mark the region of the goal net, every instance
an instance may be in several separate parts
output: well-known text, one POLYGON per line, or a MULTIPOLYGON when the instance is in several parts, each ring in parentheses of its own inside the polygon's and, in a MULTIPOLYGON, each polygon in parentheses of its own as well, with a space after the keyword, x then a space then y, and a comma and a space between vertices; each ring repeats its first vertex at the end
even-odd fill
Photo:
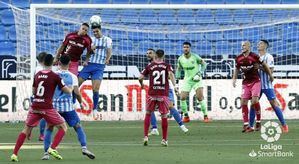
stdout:
MULTIPOLYGON (((200 55, 208 64, 207 69, 204 74, 204 95, 207 102, 209 116, 215 119, 241 119, 240 103, 241 87, 240 78, 235 89, 232 85, 231 80, 235 63, 234 59, 241 51, 241 42, 247 40, 251 42, 253 52, 257 53, 257 44, 260 39, 265 39, 269 41, 270 45, 268 52, 274 56, 275 62, 274 75, 276 79, 274 83, 277 96, 287 119, 299 118, 298 89, 299 65, 299 9, 277 6, 267 7, 263 5, 252 6, 248 9, 242 5, 208 5, 204 6, 198 5, 187 5, 183 6, 173 5, 76 5, 69 4, 65 5, 52 5, 32 5, 30 11, 13 8, 16 23, 17 37, 17 47, 18 73, 28 75, 23 79, 18 79, 17 94, 17 108, 15 113, 25 113, 24 108, 28 109, 28 97, 30 96, 31 78, 30 74, 34 72, 36 63, 35 55, 43 51, 54 54, 62 42, 66 34, 78 30, 82 22, 88 22, 91 15, 99 15, 102 19, 102 28, 103 34, 112 38, 113 42, 113 53, 110 63, 105 69, 104 78, 99 91, 100 97, 98 109, 102 120, 140 120, 144 118, 146 90, 140 88, 137 79, 140 72, 148 63, 146 52, 148 48, 163 49, 166 54, 166 61, 176 68, 178 56, 182 54, 182 43, 188 41, 192 44, 191 51, 200 55)), ((90 120, 89 114, 93 107, 91 81, 86 81, 80 88, 84 101, 84 110, 77 109, 83 119, 90 120)), ((189 94, 188 105, 189 113, 192 119, 202 119, 203 115, 197 106, 193 91, 189 94)), ((275 118, 265 97, 261 99, 262 111, 263 118, 275 118)), ((18 119, 24 119, 25 115, 19 114, 18 119)), ((175 103, 179 109, 179 100, 175 103)), ((89 35, 93 35, 90 30, 89 35)))

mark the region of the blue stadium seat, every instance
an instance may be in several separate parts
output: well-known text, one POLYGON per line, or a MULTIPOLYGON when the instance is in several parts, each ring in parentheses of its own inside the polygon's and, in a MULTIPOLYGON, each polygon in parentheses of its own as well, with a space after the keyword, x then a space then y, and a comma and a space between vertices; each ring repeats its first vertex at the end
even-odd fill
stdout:
POLYGON ((5 41, 6 42, 0 42, 0 55, 8 55, 15 56, 15 52, 16 50, 13 42, 9 42, 5 41))
POLYGON ((196 16, 197 22, 200 23, 214 23, 215 21, 214 15, 212 14, 211 10, 198 10, 196 16))
POLYGON ((135 16, 136 17, 131 17, 121 16, 120 18, 121 22, 126 24, 130 23, 130 24, 134 23, 138 23, 139 22, 139 18, 135 16))
POLYGON ((6 29, 4 26, 0 25, 0 29, 1 33, 0 38, 0 42, 7 41, 8 39, 6 29))
POLYGON ((150 0, 150 3, 153 4, 167 4, 170 2, 167 0, 150 0))
POLYGON ((11 41, 16 41, 16 28, 14 25, 10 27, 8 33, 9 31, 8 36, 11 41))
POLYGON ((225 0, 225 3, 228 4, 244 4, 244 0, 225 0))
POLYGON ((147 4, 151 1, 149 0, 131 0, 131 3, 134 4, 147 4))
POLYGON ((299 0, 282 0, 282 4, 299 4, 299 0))
POLYGON ((19 8, 29 8, 30 6, 29 0, 11 0, 11 4, 14 6, 18 7, 19 8))
POLYGON ((72 0, 70 1, 74 4, 89 4, 90 2, 90 0, 72 0))
POLYGON ((91 3, 98 4, 110 4, 111 2, 111 0, 91 0, 91 3))
POLYGON ((243 39, 242 33, 241 32, 237 30, 232 30, 234 31, 224 31, 223 34, 224 39, 230 41, 235 42, 242 41, 243 39))
POLYGON ((244 0, 244 3, 247 4, 261 4, 261 0, 244 0))
POLYGON ((217 12, 215 14, 215 22, 221 24, 230 24, 234 22, 233 16, 231 15, 233 15, 231 11, 227 10, 217 10, 217 12))
POLYGON ((257 29, 245 29, 244 28, 243 33, 242 35, 244 40, 257 40, 261 39, 261 34, 259 30, 257 29))
POLYGON ((223 34, 220 32, 210 32, 205 34, 205 38, 209 41, 214 41, 223 40, 223 34))
POLYGON ((262 0, 262 3, 265 4, 281 4, 281 0, 262 0))
POLYGON ((224 4, 224 0, 206 0, 207 4, 224 4))
POLYGON ((8 9, 7 10, 3 10, 1 16, 1 22, 5 25, 13 25, 14 23, 14 18, 12 10, 8 9))
POLYGON ((49 0, 31 0, 31 3, 36 4, 45 4, 49 3, 49 0))
POLYGON ((172 4, 182 4, 186 3, 186 1, 178 0, 169 0, 169 3, 172 4))
POLYGON ((70 2, 70 0, 50 0, 52 4, 69 4, 70 2))
POLYGON ((206 0, 186 0, 186 3, 189 4, 206 4, 207 3, 206 0))
POLYGON ((115 4, 129 4, 130 2, 130 0, 112 0, 112 3, 115 4))

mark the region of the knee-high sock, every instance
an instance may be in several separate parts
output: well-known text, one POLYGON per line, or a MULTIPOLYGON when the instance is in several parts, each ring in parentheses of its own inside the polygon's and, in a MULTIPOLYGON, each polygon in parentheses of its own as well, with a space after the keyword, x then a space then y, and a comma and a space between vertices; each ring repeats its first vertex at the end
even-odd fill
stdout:
POLYGON ((64 129, 60 128, 57 132, 54 138, 53 142, 51 146, 52 149, 56 149, 56 148, 62 140, 65 134, 65 133, 64 129))
POLYGON ((51 143, 51 139, 52 133, 53 131, 49 129, 46 129, 44 141, 44 151, 47 152, 48 148, 49 148, 51 143))
POLYGON ((76 131, 77 135, 77 137, 81 145, 81 147, 86 147, 87 143, 86 139, 86 135, 82 127, 80 126, 78 127, 74 126, 74 130, 76 131))
POLYGON ((151 114, 147 114, 145 115, 144 124, 144 136, 148 136, 148 133, 150 124, 151 114))
POLYGON ((180 100, 180 104, 182 111, 186 117, 187 116, 188 116, 187 108, 187 104, 186 100, 180 100))
POLYGON ((248 106, 247 105, 243 105, 241 106, 242 110, 242 114, 244 126, 245 125, 249 124, 248 123, 248 106))
POLYGON ((201 100, 203 101, 198 101, 198 103, 201 107, 201 111, 203 112, 204 116, 205 116, 209 115, 207 113, 207 105, 205 100, 201 100))
POLYGON ((150 117, 151 122, 150 120, 152 127, 152 129, 156 129, 157 127, 157 122, 156 117, 154 112, 151 113, 151 119, 150 117))
POLYGON ((251 107, 250 109, 250 113, 249 116, 250 114, 249 119, 249 126, 252 127, 254 126, 255 117, 256 113, 256 110, 255 109, 251 107))
POLYGON ((281 125, 285 125, 286 124, 285 121, 281 108, 277 106, 276 106, 273 108, 278 118, 281 123, 281 125))
POLYGON ((99 92, 97 91, 93 91, 93 109, 97 109, 99 97, 99 92))
POLYGON ((46 123, 45 119, 41 119, 39 125, 40 130, 39 128, 40 131, 40 135, 44 135, 46 124, 46 123))
POLYGON ((183 123, 179 113, 178 112, 173 106, 170 110, 170 113, 174 118, 179 125, 179 126, 183 125, 183 123))
POLYGON ((257 117, 256 121, 259 122, 261 121, 261 108, 259 102, 256 103, 251 106, 256 110, 256 117, 257 117))
POLYGON ((162 129, 162 133, 163 139, 167 140, 168 130, 168 122, 167 118, 162 118, 162 125, 161 123, 162 129))
POLYGON ((26 138, 26 134, 22 132, 21 132, 18 137, 16 141, 15 148, 14 146, 13 154, 18 155, 18 153, 26 138))

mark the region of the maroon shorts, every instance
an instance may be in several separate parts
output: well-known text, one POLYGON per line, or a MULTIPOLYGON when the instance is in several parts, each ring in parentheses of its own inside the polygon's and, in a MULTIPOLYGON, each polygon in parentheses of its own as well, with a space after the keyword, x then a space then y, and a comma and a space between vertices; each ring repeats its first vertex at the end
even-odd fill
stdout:
POLYGON ((79 61, 74 62, 76 61, 71 61, 69 67, 69 71, 77 76, 78 74, 79 61))
POLYGON ((251 99, 253 97, 258 97, 260 96, 261 88, 261 82, 259 81, 257 82, 255 82, 247 84, 243 84, 242 87, 242 93, 241 97, 244 99, 251 99))
POLYGON ((39 121, 43 118, 45 119, 48 124, 53 125, 57 125, 61 124, 65 122, 64 118, 56 111, 58 110, 52 109, 36 110, 30 109, 28 112, 27 118, 25 123, 26 123, 27 127, 28 126, 34 127, 38 125, 39 121))
POLYGON ((169 101, 168 97, 166 96, 148 96, 146 106, 146 110, 154 112, 156 108, 155 109, 156 105, 158 108, 160 113, 162 114, 166 114, 168 113, 169 101))

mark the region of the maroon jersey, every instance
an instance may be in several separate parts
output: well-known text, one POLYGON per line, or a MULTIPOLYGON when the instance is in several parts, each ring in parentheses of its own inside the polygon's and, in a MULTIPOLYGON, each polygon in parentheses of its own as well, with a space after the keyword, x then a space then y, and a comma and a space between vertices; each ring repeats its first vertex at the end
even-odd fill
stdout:
POLYGON ((243 76, 243 80, 242 84, 248 84, 253 82, 257 82, 261 80, 260 79, 259 74, 257 69, 254 69, 254 64, 257 63, 261 64, 262 62, 261 60, 260 62, 260 57, 256 54, 252 52, 250 52, 248 56, 244 56, 243 54, 238 55, 235 60, 236 62, 236 68, 240 70, 241 70, 243 76))
POLYGON ((65 87, 64 86, 64 83, 62 79, 57 74, 50 70, 41 70, 43 71, 39 71, 34 77, 33 87, 35 88, 34 96, 31 108, 36 110, 41 109, 53 109, 52 101, 55 89, 57 85, 61 88, 65 87))
POLYGON ((145 76, 149 75, 149 89, 148 94, 151 96, 168 96, 169 90, 169 86, 168 73, 169 71, 173 71, 171 66, 168 64, 164 62, 159 62, 161 63, 155 62, 153 62, 148 65, 145 68, 141 73, 142 74, 145 76))
POLYGON ((91 45, 92 41, 90 37, 87 35, 81 36, 77 34, 77 30, 76 32, 69 33, 65 38, 62 44, 66 46, 62 53, 62 55, 69 55, 71 59, 71 61, 76 61, 80 60, 80 58, 85 48, 87 48, 87 51, 91 51, 91 45))

